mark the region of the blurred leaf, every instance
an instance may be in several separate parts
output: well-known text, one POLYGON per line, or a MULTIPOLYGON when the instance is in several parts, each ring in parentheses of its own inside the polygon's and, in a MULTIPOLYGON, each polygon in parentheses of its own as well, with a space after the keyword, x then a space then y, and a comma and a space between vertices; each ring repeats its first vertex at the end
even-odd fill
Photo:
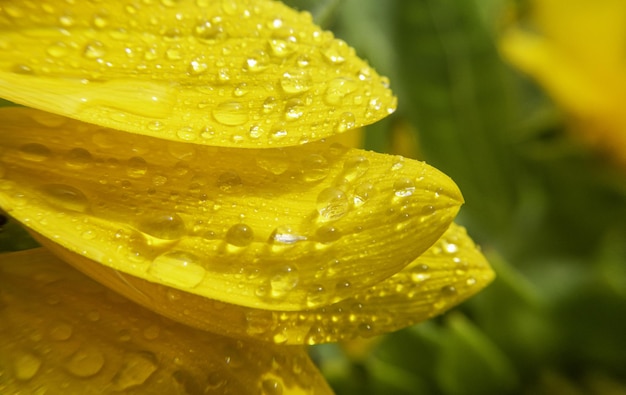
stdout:
POLYGON ((485 27, 472 1, 436 0, 417 0, 405 3, 397 16, 396 45, 399 61, 401 83, 399 111, 413 121, 420 131, 420 139, 426 160, 450 175, 460 185, 466 199, 465 214, 473 220, 474 230, 498 235, 510 227, 510 215, 515 205, 515 159, 509 143, 513 111, 511 94, 504 66, 499 59, 492 38, 485 27))
POLYGON ((446 395, 480 395, 485 394, 502 395, 508 393, 512 393, 518 384, 517 374, 511 361, 484 333, 461 314, 453 314, 448 316, 447 324, 446 339, 443 343, 436 373, 440 386, 446 395))

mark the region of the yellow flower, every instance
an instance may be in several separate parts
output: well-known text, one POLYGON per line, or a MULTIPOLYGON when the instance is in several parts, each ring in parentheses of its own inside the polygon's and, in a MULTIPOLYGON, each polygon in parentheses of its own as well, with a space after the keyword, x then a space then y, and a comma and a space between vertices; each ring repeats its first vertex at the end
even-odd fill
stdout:
POLYGON ((336 134, 376 121, 396 109, 388 84, 342 41, 314 26, 308 13, 298 13, 275 1, 209 1, 75 2, 57 0, 49 3, 0 1, 0 96, 28 107, 0 109, 0 207, 23 224, 46 249, 2 256, 2 284, 0 348, 1 390, 56 393, 75 391, 97 393, 127 390, 131 393, 326 393, 330 391, 306 356, 304 345, 378 335, 407 326, 442 312, 479 291, 494 277, 490 267, 462 228, 452 223, 463 198, 451 179, 422 162, 345 147, 336 142, 336 134), (101 286, 65 268, 58 257, 107 287, 157 313, 124 303, 101 286))
POLYGON ((626 44, 626 3, 619 0, 602 0, 598 1, 584 0, 541 0, 532 2, 532 23, 534 32, 521 26, 513 26, 502 37, 501 46, 503 53, 512 63, 538 80, 559 104, 573 116, 584 138, 612 155, 619 164, 626 166, 626 113, 623 109, 623 104, 626 100, 626 62, 623 57, 623 51, 626 44))

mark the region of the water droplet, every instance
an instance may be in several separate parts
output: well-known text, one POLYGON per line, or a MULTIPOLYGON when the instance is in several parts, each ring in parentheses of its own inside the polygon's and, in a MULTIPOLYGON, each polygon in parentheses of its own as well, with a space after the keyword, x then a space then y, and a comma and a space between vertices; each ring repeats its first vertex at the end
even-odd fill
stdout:
POLYGON ((237 97, 241 97, 248 93, 248 84, 245 82, 243 82, 234 87, 233 94, 233 95, 237 97))
POLYGON ((370 183, 364 183, 358 185, 355 189, 353 195, 353 202, 356 207, 360 206, 364 204, 374 196, 376 192, 374 185, 370 183))
POLYGON ((262 395, 282 395, 283 393, 283 386, 280 381, 279 381, 275 379, 266 379, 261 382, 262 395))
POLYGON ((244 247, 248 245, 253 241, 254 237, 254 233, 251 227, 247 225, 243 224, 235 224, 229 228, 226 234, 226 242, 232 245, 239 247, 244 247))
POLYGON ((455 254, 457 251, 458 253, 458 247, 456 244, 452 243, 444 243, 444 251, 449 254, 455 254))
POLYGON ((46 196, 46 202, 60 208, 67 210, 79 212, 86 212, 89 206, 89 202, 87 198, 83 193, 83 192, 76 188, 65 184, 49 184, 42 186, 41 190, 46 196))
POLYGON ((293 99, 286 103, 284 112, 284 116, 285 120, 290 121, 296 120, 300 118, 304 113, 304 105, 302 101, 297 99, 293 99))
POLYGON ((292 266, 285 266, 274 271, 271 276, 269 284, 270 288, 270 296, 274 298, 283 298, 291 291, 296 288, 299 281, 299 277, 298 270, 292 266))
POLYGON ((322 180, 326 178, 328 174, 330 169, 328 161, 324 156, 317 154, 311 154, 304 158, 301 162, 301 171, 302 179, 307 182, 314 182, 322 180))
POLYGON ((457 290, 454 286, 450 285, 449 285, 441 288, 441 293, 443 297, 447 297, 447 298, 456 296, 457 294, 457 290))
POLYGON ((65 365, 66 370, 70 373, 78 377, 84 378, 93 376, 100 372, 104 365, 105 361, 104 356, 101 351, 94 347, 89 346, 76 351, 69 359, 65 365))
POLYGON ((243 124, 248 121, 248 113, 245 107, 239 102, 229 101, 231 102, 224 102, 218 105, 213 111, 213 117, 219 122, 224 125, 229 126, 235 126, 243 124))
POLYGON ((358 178, 362 176, 369 170, 370 164, 369 160, 365 156, 359 155, 349 157, 344 163, 342 176, 349 181, 353 181, 358 178))
POLYGON ((91 156, 90 152, 82 148, 73 148, 65 155, 65 159, 66 163, 69 167, 78 168, 85 168, 91 165, 93 161, 92 154, 91 156))
POLYGON ((207 44, 212 44, 223 36, 223 28, 219 19, 213 21, 205 20, 200 21, 194 26, 193 30, 193 34, 198 40, 207 44))
POLYGON ((154 237, 165 240, 175 240, 181 238, 186 232, 186 228, 183 220, 176 214, 165 214, 163 215, 147 216, 139 223, 138 228, 143 232, 154 237))
POLYGON ((112 380, 113 387, 117 391, 123 391, 133 387, 139 386, 146 382, 151 375, 157 370, 157 359, 154 354, 147 352, 133 352, 125 355, 120 369, 115 375, 112 380))
POLYGON ((130 177, 137 178, 143 177, 147 173, 148 166, 144 158, 138 157, 131 157, 127 163, 126 172, 130 177))
POLYGON ((344 40, 336 39, 332 39, 321 51, 323 56, 326 60, 332 64, 340 64, 345 62, 346 58, 351 55, 351 49, 344 40))
POLYGON ((109 18, 107 14, 101 13, 97 13, 92 16, 92 18, 91 23, 94 28, 101 29, 107 27, 107 26, 109 22, 109 18))
POLYGON ((333 242, 337 240, 342 236, 340 231, 335 227, 331 225, 324 225, 317 229, 316 234, 317 240, 322 243, 329 243, 333 242))
POLYGON ((269 238, 269 242, 276 244, 290 245, 300 241, 306 240, 306 236, 300 235, 293 231, 293 229, 287 226, 279 226, 272 232, 269 238))
POLYGON ((55 58, 59 58, 63 57, 67 55, 69 50, 67 46, 64 42, 56 42, 49 47, 47 48, 46 53, 51 56, 55 58))
POLYGON ((263 113, 268 114, 276 109, 277 101, 275 97, 269 96, 271 97, 266 98, 266 99, 263 104, 263 113))
POLYGON ((62 322, 53 326, 50 330, 49 334, 51 339, 58 341, 63 341, 67 340, 72 336, 73 332, 73 328, 69 323, 62 322))
POLYGON ((260 151, 255 156, 256 164, 261 168, 273 174, 278 175, 282 174, 289 169, 289 159, 287 153, 282 149, 265 149, 260 151))
POLYGON ((18 354, 14 359, 14 370, 16 379, 22 381, 30 380, 36 375, 40 368, 42 363, 41 359, 37 356, 29 352, 18 354))
POLYGON ((272 55, 281 58, 285 57, 291 54, 295 51, 295 37, 290 40, 276 39, 269 39, 269 45, 272 55))
POLYGON ((253 73, 257 73, 263 70, 268 67, 269 63, 269 55, 264 51, 259 51, 245 59, 243 66, 243 70, 249 72, 253 73))
POLYGON ((291 94, 295 94, 305 92, 309 90, 312 86, 312 79, 308 72, 303 70, 292 70, 284 73, 280 81, 280 84, 284 92, 291 94))
POLYGON ((240 177, 236 172, 232 171, 228 171, 219 175, 217 182, 218 188, 224 192, 231 193, 235 192, 240 189, 242 185, 242 181, 240 177))
POLYGON ((357 83, 353 80, 348 78, 336 78, 328 83, 324 98, 326 102, 330 105, 338 105, 344 102, 346 96, 355 91, 358 87, 357 83))
POLYGON ((35 162, 40 162, 50 158, 51 152, 47 147, 41 144, 35 143, 30 143, 21 146, 19 150, 20 154, 24 159, 29 160, 35 162))
POLYGON ((144 329, 143 334, 144 338, 148 340, 152 340, 157 339, 160 333, 160 327, 156 325, 151 325, 144 329))
POLYGON ((148 269, 148 273, 152 275, 162 283, 168 285, 184 288, 193 288, 200 284, 204 278, 206 273, 205 269, 200 264, 200 260, 193 254, 183 251, 174 250, 160 255, 154 259, 148 269))
POLYGON ((192 60, 189 64, 188 69, 188 73, 193 76, 199 75, 205 73, 208 69, 208 65, 201 56, 197 58, 192 60))
POLYGON ((345 193, 341 189, 330 187, 323 190, 319 193, 317 198, 316 207, 321 219, 327 221, 336 220, 344 216, 349 211, 350 205, 349 201, 345 193))
POLYGON ((395 196, 400 197, 407 197, 412 195, 415 191, 415 184, 411 179, 407 178, 400 178, 394 182, 393 188, 395 196))
POLYGON ((297 58, 296 63, 299 67, 304 68, 309 66, 310 62, 310 58, 306 55, 302 55, 297 58))
POLYGON ((356 120, 354 114, 350 112, 345 112, 340 115, 339 121, 337 125, 336 130, 338 133, 342 133, 348 130, 353 129, 356 125, 356 120))
POLYGON ((91 41, 84 46, 83 52, 83 56, 88 59, 95 59, 102 58, 106 53, 106 49, 103 43, 99 41, 91 41))

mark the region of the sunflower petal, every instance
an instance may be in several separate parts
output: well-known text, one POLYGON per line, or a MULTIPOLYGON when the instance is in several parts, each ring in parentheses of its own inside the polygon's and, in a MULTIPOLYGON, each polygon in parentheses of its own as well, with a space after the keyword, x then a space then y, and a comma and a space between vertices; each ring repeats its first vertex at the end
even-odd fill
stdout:
POLYGON ((314 344, 374 336, 394 331, 420 322, 442 313, 472 296, 493 280, 494 273, 478 248, 467 235, 464 228, 453 223, 439 241, 402 271, 374 286, 333 305, 303 311, 271 311, 230 304, 173 289, 160 284, 153 284, 133 276, 125 275, 94 262, 85 262, 83 268, 92 273, 97 272, 97 278, 106 286, 155 311, 185 324, 212 332, 240 338, 244 337, 281 344, 314 344))
POLYGON ((59 261, 44 249, 3 255, 0 264, 0 342, 0 393, 20 393, 141 394, 255 394, 264 393, 329 394, 333 393, 309 359, 304 348, 270 345, 227 338, 184 326, 159 316, 132 303, 96 283, 59 261))
POLYGON ((274 150, 248 150, 190 145, 110 130, 26 108, 7 108, 0 110, 0 166, 5 167, 0 182, 0 206, 34 232, 61 245, 64 260, 79 266, 81 256, 125 273, 224 302, 278 310, 299 310, 337 302, 399 271, 433 244, 447 229, 463 200, 455 184, 446 176, 422 162, 348 148, 326 142, 274 150))
POLYGON ((295 145, 319 139, 376 121, 392 112, 396 104, 386 79, 379 76, 342 41, 314 25, 308 13, 298 13, 279 2, 264 0, 125 2, 79 1, 17 2, 0 1, 0 96, 17 103, 112 128, 171 140, 223 146, 255 147, 295 145))

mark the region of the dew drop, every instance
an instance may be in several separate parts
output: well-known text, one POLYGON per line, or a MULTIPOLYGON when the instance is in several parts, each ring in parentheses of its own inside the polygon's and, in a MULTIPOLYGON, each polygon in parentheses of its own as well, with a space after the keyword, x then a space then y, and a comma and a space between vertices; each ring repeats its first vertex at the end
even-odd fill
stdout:
POLYGON ((47 203, 63 209, 78 212, 86 212, 89 206, 89 202, 87 198, 83 193, 83 192, 76 188, 65 184, 49 184, 42 186, 41 190, 45 194, 47 203))
POLYGON ((354 114, 350 112, 346 112, 342 113, 339 119, 336 129, 338 133, 342 133, 346 131, 354 128, 356 124, 356 122, 354 114))
POLYGON ((279 175, 283 173, 288 170, 289 166, 289 159, 287 153, 282 149, 266 149, 259 151, 255 158, 257 166, 275 175, 279 175))
POLYGON ((170 214, 151 216, 147 216, 139 223, 138 228, 143 232, 154 237, 165 240, 175 240, 180 238, 186 234, 186 228, 184 222, 181 217, 174 213, 175 214, 170 214))
POLYGON ((269 63, 269 55, 264 51, 257 51, 255 54, 245 59, 243 66, 243 70, 249 72, 253 73, 257 73, 262 71, 268 67, 269 63))
POLYGON ((56 42, 49 47, 47 48, 46 53, 51 56, 55 58, 60 58, 66 56, 68 53, 68 48, 66 44, 62 42, 56 42))
POLYGON ((415 191, 415 184, 411 179, 407 178, 400 178, 394 182, 393 187, 394 192, 395 196, 400 197, 407 197, 412 195, 415 191))
POLYGON ((356 207, 360 206, 364 204, 369 200, 375 195, 376 190, 373 184, 369 183, 364 183, 358 185, 355 189, 353 195, 353 202, 356 207))
POLYGON ((275 379, 266 379, 261 382, 262 395, 282 395, 283 393, 283 386, 280 381, 279 381, 275 379))
POLYGON ((63 341, 67 340, 72 336, 73 332, 73 328, 69 323, 62 322, 53 326, 50 330, 49 334, 51 339, 58 341, 63 341))
POLYGON ((208 69, 208 64, 201 58, 197 58, 190 61, 188 68, 188 73, 193 76, 199 75, 205 73, 208 69))
POLYGON ((353 181, 358 178, 362 176, 369 170, 370 164, 369 160, 365 156, 359 155, 349 157, 344 163, 342 176, 349 181, 353 181))
POLYGON ((290 245, 300 241, 306 240, 306 236, 300 235, 293 231, 293 229, 287 226, 279 226, 272 232, 269 238, 269 243, 277 244, 290 245))
POLYGON ((273 55, 280 58, 283 58, 291 54, 295 51, 295 44, 293 41, 280 39, 270 39, 269 44, 270 50, 273 55))
POLYGON ((316 207, 321 219, 327 221, 336 220, 344 216, 349 211, 350 205, 349 201, 345 193, 341 190, 337 188, 329 187, 320 192, 317 197, 316 207))
POLYGON ((353 80, 348 78, 337 78, 329 82, 325 93, 324 100, 330 105, 339 105, 344 101, 346 96, 355 91, 358 87, 357 83, 353 80))
POLYGON ((222 36, 223 30, 219 20, 213 22, 206 20, 202 20, 195 25, 193 29, 193 34, 198 40, 207 44, 213 43, 222 36))
POLYGON ((143 335, 145 339, 150 340, 152 340, 157 339, 160 333, 160 327, 156 325, 151 325, 149 326, 143 330, 143 335))
POLYGON ((335 227, 331 225, 324 225, 317 229, 316 233, 316 237, 319 242, 324 243, 329 243, 333 242, 337 240, 342 236, 340 231, 335 227))
POLYGON ((457 290, 454 286, 450 285, 449 285, 441 288, 441 294, 443 297, 447 297, 447 298, 456 296, 457 294, 457 290))
POLYGON ((345 41, 338 39, 333 39, 321 50, 323 56, 329 63, 334 64, 339 64, 343 63, 350 54, 351 50, 345 41))
POLYGON ((271 96, 267 98, 266 98, 264 102, 263 103, 263 113, 268 114, 275 110, 277 103, 277 101, 275 97, 271 96))
POLYGON ((324 287, 320 285, 314 285, 308 293, 306 299, 307 307, 312 308, 316 307, 322 304, 326 301, 326 291, 324 287))
POLYGON ((285 266, 272 273, 269 284, 270 288, 270 296, 274 298, 283 298, 291 291, 296 288, 299 281, 299 277, 298 270, 292 266, 285 266))
POLYGON ((14 359, 14 371, 16 379, 22 381, 26 381, 32 379, 36 375, 40 368, 42 363, 41 359, 37 356, 29 352, 18 354, 14 359))
POLYGON ((225 239, 230 244, 239 247, 244 247, 248 245, 253 241, 254 237, 254 233, 251 227, 245 224, 235 224, 228 229, 225 239))
POLYGON ((305 92, 309 90, 312 86, 312 79, 308 72, 301 70, 292 70, 284 73, 280 81, 280 84, 284 92, 291 94, 295 94, 305 92))
POLYGON ((83 56, 88 59, 95 59, 102 58, 106 54, 106 50, 104 44, 99 41, 91 41, 84 46, 83 52, 83 56))
POLYGON ((301 173, 302 179, 306 182, 314 182, 319 181, 324 179, 328 176, 330 168, 328 161, 324 156, 317 154, 311 154, 302 159, 301 164, 301 173))
POLYGON ((285 104, 284 116, 285 120, 289 121, 293 121, 301 118, 304 113, 304 106, 302 100, 291 100, 285 104))
POLYGON ((65 159, 66 163, 69 167, 78 168, 85 168, 91 165, 93 161, 92 154, 91 156, 90 152, 82 148, 73 148, 65 155, 65 159))
POLYGON ((245 107, 239 102, 231 101, 229 102, 224 102, 218 105, 213 111, 213 117, 220 123, 227 126, 234 126, 241 125, 248 121, 248 114, 245 107))
POLYGON ((112 383, 116 391, 123 391, 133 387, 139 386, 145 383, 148 379, 157 369, 157 359, 154 354, 147 352, 133 352, 125 355, 120 369, 115 375, 112 380, 112 383))
POLYGON ((160 255, 154 259, 148 269, 148 272, 162 283, 168 285, 184 288, 193 288, 200 284, 204 278, 206 273, 205 269, 201 266, 199 258, 192 254, 187 252, 174 250, 160 255))
POLYGON ((68 372, 78 377, 84 378, 93 376, 100 372, 104 365, 105 361, 104 356, 101 351, 94 347, 86 347, 81 349, 80 349, 73 354, 66 363, 65 367, 68 372))
POLYGON ((45 146, 41 144, 35 143, 29 143, 23 145, 19 148, 19 152, 22 158, 35 162, 41 162, 51 157, 51 151, 45 146))
POLYGON ((144 158, 138 157, 132 157, 127 161, 126 171, 127 175, 134 178, 139 178, 144 176, 147 172, 148 166, 144 158))
POLYGON ((224 192, 231 193, 235 192, 240 189, 242 185, 242 181, 240 177, 236 172, 232 171, 228 171, 219 175, 217 182, 218 188, 224 192))

